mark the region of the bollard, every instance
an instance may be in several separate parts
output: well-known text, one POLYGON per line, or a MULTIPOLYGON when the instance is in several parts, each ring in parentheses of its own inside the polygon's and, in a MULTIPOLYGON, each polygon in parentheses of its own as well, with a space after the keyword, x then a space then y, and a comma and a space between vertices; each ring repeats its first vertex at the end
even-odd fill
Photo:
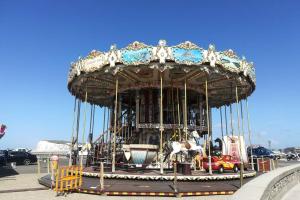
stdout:
POLYGON ((276 169, 275 165, 275 161, 272 159, 271 158, 272 170, 275 170, 276 169))
POLYGON ((104 189, 104 166, 103 162, 100 162, 100 190, 103 191, 104 189))
POLYGON ((52 156, 51 156, 50 160, 51 158, 51 187, 52 189, 55 184, 55 179, 57 184, 58 184, 57 179, 58 181, 58 156, 54 156, 56 155, 52 156))
POLYGON ((177 164, 178 163, 174 162, 174 182, 173 183, 174 187, 173 185, 174 191, 176 194, 178 192, 177 187, 177 164))

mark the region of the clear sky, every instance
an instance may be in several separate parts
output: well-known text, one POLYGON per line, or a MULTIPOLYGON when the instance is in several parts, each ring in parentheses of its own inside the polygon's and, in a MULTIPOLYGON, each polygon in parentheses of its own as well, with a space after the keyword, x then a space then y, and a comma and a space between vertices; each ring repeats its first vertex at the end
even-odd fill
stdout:
MULTIPOLYGON (((272 146, 279 148, 287 146, 300 146, 300 124, 299 115, 300 83, 299 79, 300 69, 299 49, 300 45, 300 1, 259 0, 255 1, 205 1, 195 0, 143 1, 139 0, 133 1, 115 0, 103 1, 71 1, 65 0, 53 1, 27 0, 29 1, 0 0, 0 89, 1 93, 0 104, 0 123, 5 123, 8 127, 7 133, 0 141, 0 148, 28 147, 35 148, 37 141, 44 139, 70 139, 72 124, 74 98, 70 95, 67 89, 67 76, 70 62, 75 60, 79 56, 86 56, 92 49, 108 50, 111 44, 115 43, 121 48, 136 40, 151 44, 156 45, 159 39, 166 39, 169 45, 174 45, 184 41, 189 40, 205 48, 212 42, 216 45, 217 50, 234 49, 238 55, 245 55, 247 59, 255 63, 257 78, 257 89, 249 99, 251 125, 255 143, 266 145, 268 140, 272 140, 272 146)), ((102 124, 102 111, 97 107, 96 125, 95 129, 100 132, 102 124)), ((214 135, 220 135, 218 114, 214 113, 214 135)))

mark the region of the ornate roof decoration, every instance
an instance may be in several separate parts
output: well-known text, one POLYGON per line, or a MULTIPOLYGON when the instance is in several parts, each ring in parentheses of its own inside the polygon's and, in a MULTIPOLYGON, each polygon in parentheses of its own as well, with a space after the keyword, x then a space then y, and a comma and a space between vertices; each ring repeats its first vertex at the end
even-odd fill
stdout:
POLYGON ((187 70, 192 66, 199 66, 201 70, 209 72, 208 68, 212 68, 216 72, 221 69, 232 73, 242 74, 250 79, 254 85, 256 81, 255 72, 252 62, 248 62, 245 58, 239 58, 232 49, 218 52, 214 45, 209 45, 208 49, 206 50, 189 41, 173 46, 167 46, 166 40, 160 40, 157 46, 152 46, 136 41, 130 44, 126 47, 122 49, 117 49, 116 45, 112 45, 108 52, 102 52, 94 50, 89 53, 87 57, 83 58, 79 58, 76 62, 71 64, 68 80, 69 84, 76 76, 79 76, 82 72, 87 73, 98 71, 105 67, 104 72, 115 74, 124 68, 134 66, 136 72, 140 66, 147 66, 152 69, 156 68, 163 72, 166 69, 172 69, 171 63, 179 64, 185 72, 187 70))
POLYGON ((180 44, 176 46, 172 47, 172 51, 175 62, 179 63, 180 64, 192 65, 193 64, 201 64, 203 60, 203 52, 202 54, 203 49, 200 48, 196 45, 188 41, 185 42, 180 44))

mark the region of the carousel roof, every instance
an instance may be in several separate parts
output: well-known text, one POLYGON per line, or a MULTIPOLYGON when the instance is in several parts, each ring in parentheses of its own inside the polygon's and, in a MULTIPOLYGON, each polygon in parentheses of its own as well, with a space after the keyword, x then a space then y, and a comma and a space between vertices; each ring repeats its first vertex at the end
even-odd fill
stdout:
POLYGON ((215 46, 210 44, 207 50, 206 50, 189 41, 173 46, 167 46, 166 41, 160 40, 157 46, 148 45, 136 41, 124 48, 118 49, 113 44, 108 52, 102 52, 95 50, 91 51, 85 58, 80 58, 75 62, 71 64, 68 80, 68 88, 71 93, 77 97, 83 100, 87 90, 88 95, 88 102, 103 106, 107 106, 111 105, 111 99, 114 95, 115 87, 115 80, 118 76, 120 92, 126 93, 129 90, 148 88, 160 88, 160 72, 163 72, 163 87, 168 87, 183 88, 185 79, 187 82, 187 89, 195 91, 199 93, 204 94, 205 81, 208 81, 209 104, 213 107, 218 107, 225 104, 229 104, 235 101, 235 88, 237 85, 239 98, 242 99, 247 97, 254 91, 256 82, 255 71, 252 62, 246 61, 244 57, 240 58, 231 49, 223 51, 216 51, 215 46))

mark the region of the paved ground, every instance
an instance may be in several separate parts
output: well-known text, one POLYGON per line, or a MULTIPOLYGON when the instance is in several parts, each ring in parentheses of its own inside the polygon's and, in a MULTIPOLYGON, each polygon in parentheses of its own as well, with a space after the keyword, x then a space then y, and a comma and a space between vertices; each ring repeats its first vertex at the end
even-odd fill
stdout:
POLYGON ((283 196, 282 200, 294 200, 299 199, 300 189, 300 183, 298 184, 291 189, 283 196))

